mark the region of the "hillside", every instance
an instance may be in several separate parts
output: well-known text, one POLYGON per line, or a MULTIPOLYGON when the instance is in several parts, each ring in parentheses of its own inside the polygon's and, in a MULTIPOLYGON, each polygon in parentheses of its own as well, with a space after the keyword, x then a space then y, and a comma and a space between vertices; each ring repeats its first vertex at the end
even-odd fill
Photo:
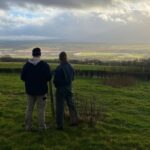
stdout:
MULTIPOLYGON (((129 150, 133 150, 137 149, 142 150, 148 150, 150 146, 150 123, 149 125, 150 119, 149 112, 150 103, 149 99, 150 95, 150 82, 141 81, 137 81, 137 84, 129 87, 116 88, 106 85, 104 85, 102 79, 77 78, 74 83, 74 90, 75 96, 78 95, 79 100, 91 99, 94 95, 97 105, 103 108, 103 112, 105 116, 102 120, 98 121, 95 126, 91 127, 85 122, 81 122, 77 128, 73 128, 69 127, 69 123, 68 118, 65 122, 65 131, 60 132, 55 129, 54 121, 51 116, 50 109, 50 103, 48 98, 46 114, 46 123, 51 127, 44 132, 26 132, 23 127, 25 107, 26 105, 26 97, 24 93, 24 87, 22 83, 19 78, 19 74, 8 74, 0 73, 0 104, 1 108, 0 113, 1 118, 0 125, 0 144, 1 150, 24 150, 28 149, 33 150, 50 150, 48 149, 57 150, 94 150, 109 149, 122 150, 124 149, 129 150)), ((37 116, 35 110, 34 117, 34 127, 37 128, 37 116)))

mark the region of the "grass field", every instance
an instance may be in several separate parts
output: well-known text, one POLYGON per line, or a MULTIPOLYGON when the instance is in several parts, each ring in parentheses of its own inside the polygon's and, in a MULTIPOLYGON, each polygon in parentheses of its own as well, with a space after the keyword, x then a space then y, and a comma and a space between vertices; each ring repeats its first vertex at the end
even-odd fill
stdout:
MULTIPOLYGON (((0 150, 107 150, 111 149, 116 150, 149 150, 150 146, 150 82, 138 81, 137 84, 130 87, 114 88, 103 84, 102 79, 77 78, 74 82, 74 92, 80 95, 80 99, 85 98, 89 99, 94 96, 97 104, 101 104, 101 107, 104 107, 105 118, 101 121, 97 123, 95 127, 90 127, 85 123, 81 123, 78 127, 74 128, 69 127, 69 122, 67 119, 65 122, 65 131, 57 131, 55 128, 54 121, 51 116, 49 98, 48 100, 46 112, 46 121, 47 125, 50 125, 50 128, 45 131, 41 132, 26 132, 22 126, 24 122, 24 115, 26 104, 26 97, 24 91, 24 85, 20 80, 18 74, 7 74, 1 73, 0 76, 0 145, 0 150)), ((35 110, 34 115, 34 122, 33 120, 34 127, 37 127, 37 116, 35 110)))

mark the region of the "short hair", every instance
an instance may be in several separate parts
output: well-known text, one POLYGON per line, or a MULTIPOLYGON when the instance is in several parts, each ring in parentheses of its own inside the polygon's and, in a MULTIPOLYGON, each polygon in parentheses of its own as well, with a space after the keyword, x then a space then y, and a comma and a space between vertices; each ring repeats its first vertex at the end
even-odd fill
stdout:
POLYGON ((32 56, 36 56, 35 57, 41 56, 41 49, 39 48, 34 48, 32 51, 32 56))
POLYGON ((65 61, 67 61, 67 56, 66 52, 61 52, 59 55, 59 59, 64 62, 65 61))

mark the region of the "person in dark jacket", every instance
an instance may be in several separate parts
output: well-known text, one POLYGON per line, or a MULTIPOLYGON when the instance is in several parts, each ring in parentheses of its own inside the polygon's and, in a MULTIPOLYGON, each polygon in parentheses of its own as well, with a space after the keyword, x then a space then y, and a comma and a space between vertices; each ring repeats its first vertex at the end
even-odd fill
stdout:
POLYGON ((74 70, 70 64, 68 63, 67 58, 67 54, 65 52, 61 52, 59 56, 60 64, 56 69, 55 71, 54 80, 53 82, 56 88, 56 121, 57 129, 63 130, 63 126, 64 108, 64 103, 66 100, 70 115, 71 123, 72 126, 76 126, 77 124, 77 114, 76 110, 72 97, 72 82, 74 79, 74 70))
POLYGON ((25 118, 25 126, 26 130, 32 130, 32 114, 34 107, 34 106, 37 101, 38 107, 38 111, 39 125, 39 129, 46 129, 45 120, 45 111, 46 99, 46 95, 48 92, 48 87, 47 82, 51 80, 52 76, 49 65, 45 62, 41 60, 40 61, 41 52, 40 48, 34 48, 32 51, 32 53, 33 59, 26 62, 26 63, 23 67, 21 74, 21 78, 25 83, 25 88, 27 95, 28 98, 26 99, 28 100, 25 118))

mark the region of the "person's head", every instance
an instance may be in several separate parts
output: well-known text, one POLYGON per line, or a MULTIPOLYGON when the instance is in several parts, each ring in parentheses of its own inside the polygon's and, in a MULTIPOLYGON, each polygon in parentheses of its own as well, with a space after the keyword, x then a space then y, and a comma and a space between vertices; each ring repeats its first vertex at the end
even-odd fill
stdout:
POLYGON ((34 48, 32 51, 32 56, 35 57, 40 57, 41 55, 41 49, 39 48, 34 48))
POLYGON ((59 55, 59 59, 61 63, 63 63, 67 62, 67 56, 66 52, 61 52, 59 55))

